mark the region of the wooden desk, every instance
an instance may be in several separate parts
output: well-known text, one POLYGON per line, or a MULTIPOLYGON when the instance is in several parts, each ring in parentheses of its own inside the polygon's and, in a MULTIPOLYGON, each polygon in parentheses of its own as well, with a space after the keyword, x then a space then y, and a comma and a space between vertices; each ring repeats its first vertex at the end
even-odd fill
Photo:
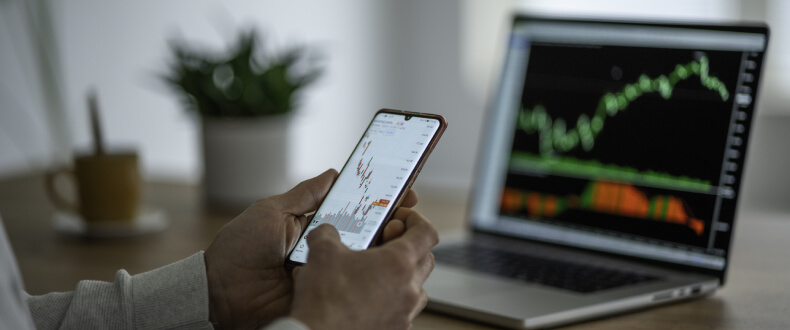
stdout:
MULTIPOLYGON (((123 268, 133 274, 156 268, 181 259, 207 247, 217 230, 236 215, 207 212, 202 206, 200 190, 194 186, 166 183, 153 183, 146 185, 145 204, 165 209, 171 225, 164 231, 146 236, 106 240, 89 240, 70 237, 55 232, 51 221, 54 210, 46 198, 41 177, 28 176, 17 178, 0 180, 0 212, 18 261, 27 291, 32 294, 73 290, 78 280, 89 279, 112 281, 117 270, 123 268)), ((728 282, 725 288, 710 297, 651 309, 571 326, 568 329, 775 329, 790 329, 790 217, 790 213, 746 211, 739 218, 728 282)), ((462 227, 464 211, 463 200, 452 201, 423 194, 418 209, 430 219, 442 233, 462 227)), ((415 321, 414 329, 491 329, 488 326, 424 311, 415 321)))

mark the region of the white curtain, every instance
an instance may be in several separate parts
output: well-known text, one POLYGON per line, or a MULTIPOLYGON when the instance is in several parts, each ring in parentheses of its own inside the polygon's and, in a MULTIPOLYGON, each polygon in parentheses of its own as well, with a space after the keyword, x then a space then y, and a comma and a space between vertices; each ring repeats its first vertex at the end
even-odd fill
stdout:
POLYGON ((70 136, 64 115, 59 72, 59 57, 52 31, 52 23, 49 8, 50 4, 43 0, 0 0, 0 176, 46 168, 54 163, 59 164, 65 162, 69 154, 70 136))

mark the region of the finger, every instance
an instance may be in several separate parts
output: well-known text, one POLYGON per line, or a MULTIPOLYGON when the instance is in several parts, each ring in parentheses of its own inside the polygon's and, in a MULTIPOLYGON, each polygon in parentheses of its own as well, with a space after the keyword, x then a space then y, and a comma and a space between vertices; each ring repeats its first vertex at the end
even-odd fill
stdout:
POLYGON ((435 259, 434 254, 430 252, 420 259, 417 267, 415 280, 418 285, 422 286, 424 282, 425 282, 435 266, 435 259))
POLYGON ((326 224, 321 224, 307 234, 307 240, 309 248, 307 259, 307 265, 319 263, 330 264, 336 262, 338 253, 349 250, 340 240, 340 236, 337 230, 332 225, 326 224))
POLYGON ((403 252, 415 264, 437 244, 439 240, 437 231, 426 219, 416 211, 406 208, 400 208, 396 213, 405 225, 405 231, 401 236, 391 241, 382 248, 392 248, 403 252))
POLYGON ((286 212, 291 214, 302 215, 315 210, 320 205, 337 176, 337 171, 333 169, 329 169, 316 177, 302 182, 287 192, 273 197, 280 207, 281 211, 286 212))
POLYGON ((299 226, 300 234, 302 230, 307 227, 310 222, 314 216, 314 213, 313 215, 307 216, 303 215, 297 216, 297 220, 298 220, 300 227, 299 226))
POLYGON ((296 266, 298 267, 293 268, 292 273, 292 278, 295 279, 298 275, 298 274, 301 270, 301 266, 296 266))
POLYGON ((396 219, 405 220, 409 215, 417 211, 415 211, 409 208, 401 207, 394 212, 392 219, 396 219))
POLYGON ((332 244, 338 244, 342 245, 340 240, 340 236, 337 230, 334 226, 325 223, 320 225, 314 229, 310 231, 307 235, 307 239, 308 245, 312 248, 317 245, 332 244))
POLYGON ((410 320, 414 320, 417 316, 426 306, 428 302, 429 298, 425 289, 421 288, 420 296, 418 302, 415 307, 412 311, 410 315, 410 320))
POLYGON ((405 225, 402 220, 397 219, 393 219, 387 223, 383 231, 382 236, 382 243, 388 242, 396 238, 401 236, 405 230, 405 225))
POLYGON ((314 215, 306 216, 304 215, 294 216, 298 225, 298 226, 291 227, 291 233, 288 238, 288 245, 289 243, 288 251, 292 250, 298 243, 300 235, 304 232, 311 220, 314 215))
POLYGON ((417 205, 418 201, 418 195, 415 190, 411 189, 410 188, 404 196, 400 206, 402 207, 411 208, 417 205))

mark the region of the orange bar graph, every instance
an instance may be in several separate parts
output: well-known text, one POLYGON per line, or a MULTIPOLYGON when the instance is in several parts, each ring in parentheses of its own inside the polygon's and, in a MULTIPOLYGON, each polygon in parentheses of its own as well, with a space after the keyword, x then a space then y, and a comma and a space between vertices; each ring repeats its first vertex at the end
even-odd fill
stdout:
POLYGON ((683 200, 675 196, 656 195, 651 198, 631 184, 612 182, 596 181, 589 184, 580 196, 572 195, 565 197, 549 194, 505 188, 502 195, 501 204, 502 211, 514 213, 524 210, 531 216, 555 217, 567 208, 575 208, 602 213, 614 214, 633 218, 660 221, 687 226, 698 235, 703 235, 705 228, 705 222, 693 216, 683 200))

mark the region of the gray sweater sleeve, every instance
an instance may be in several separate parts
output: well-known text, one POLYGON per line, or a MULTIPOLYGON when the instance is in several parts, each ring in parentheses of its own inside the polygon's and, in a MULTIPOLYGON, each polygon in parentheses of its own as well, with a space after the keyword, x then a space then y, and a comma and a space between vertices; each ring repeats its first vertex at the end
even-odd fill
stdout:
MULTIPOLYGON (((208 290, 203 251, 182 260, 139 275, 131 276, 124 270, 117 271, 114 283, 86 280, 78 283, 75 292, 54 293, 38 296, 28 296, 27 300, 36 328, 43 329, 214 329, 208 319, 208 290)), ((304 325, 293 319, 283 318, 270 325, 266 330, 308 330, 304 325)))
POLYGON ((79 282, 75 291, 66 293, 52 293, 40 296, 30 296, 27 301, 37 329, 75 329, 98 328, 127 329, 213 329, 208 319, 208 291, 203 252, 199 253, 180 261, 139 275, 131 276, 124 270, 117 271, 114 283, 87 280, 79 282))

